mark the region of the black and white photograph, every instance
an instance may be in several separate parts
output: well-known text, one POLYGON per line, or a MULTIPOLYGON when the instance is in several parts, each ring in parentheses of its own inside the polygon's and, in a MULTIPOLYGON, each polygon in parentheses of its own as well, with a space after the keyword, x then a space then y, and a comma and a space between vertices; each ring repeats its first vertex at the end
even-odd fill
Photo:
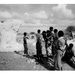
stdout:
POLYGON ((0 71, 21 71, 74 71, 75 69, 75 4, 0 4, 0 71))

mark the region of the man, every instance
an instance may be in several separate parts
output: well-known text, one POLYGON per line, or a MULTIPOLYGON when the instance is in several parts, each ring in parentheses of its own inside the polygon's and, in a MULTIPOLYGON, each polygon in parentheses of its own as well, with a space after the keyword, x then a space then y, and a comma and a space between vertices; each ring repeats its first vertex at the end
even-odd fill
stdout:
POLYGON ((57 65, 59 70, 62 70, 63 68, 61 61, 62 63, 62 60, 61 60, 64 55, 66 47, 66 41, 64 37, 64 32, 60 30, 58 33, 58 36, 59 38, 57 42, 57 51, 58 49, 57 54, 57 65))
POLYGON ((41 30, 37 30, 37 34, 36 35, 37 39, 36 44, 37 56, 38 60, 42 59, 41 58, 42 52, 42 44, 41 46, 42 39, 41 30))
POLYGON ((56 52, 57 52, 56 48, 58 37, 58 30, 56 29, 54 29, 53 40, 52 49, 52 53, 53 57, 56 56, 56 52))
POLYGON ((52 32, 53 31, 53 27, 51 27, 48 29, 52 32))
POLYGON ((51 31, 47 30, 46 35, 45 45, 46 51, 46 55, 48 58, 48 49, 51 45, 51 39, 50 32, 51 31))
POLYGON ((51 39, 49 39, 51 43, 51 47, 52 49, 53 39, 53 35, 54 35, 53 31, 53 27, 50 27, 49 29, 50 33, 49 38, 51 39))
POLYGON ((25 32, 24 32, 23 43, 24 41, 23 45, 24 43, 24 55, 28 55, 28 51, 27 42, 27 36, 26 38, 27 33, 25 32))
POLYGON ((54 61, 54 66, 56 70, 57 68, 57 58, 56 60, 57 54, 57 47, 58 35, 58 30, 56 29, 54 29, 53 41, 52 48, 52 53, 54 61))

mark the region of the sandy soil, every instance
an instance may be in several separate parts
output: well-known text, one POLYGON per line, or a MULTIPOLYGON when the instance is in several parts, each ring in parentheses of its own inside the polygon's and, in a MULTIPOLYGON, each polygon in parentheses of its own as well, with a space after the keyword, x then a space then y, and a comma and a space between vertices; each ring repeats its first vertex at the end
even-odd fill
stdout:
MULTIPOLYGON (((17 54, 13 52, 0 52, 0 70, 48 70, 41 65, 40 64, 36 65, 35 59, 31 59, 21 55, 17 54)), ((65 63, 63 64, 64 70, 75 70, 73 68, 68 65, 68 64, 65 63)))
POLYGON ((25 56, 19 55, 13 52, 0 52, 0 70, 47 70, 45 68, 39 65, 36 65, 35 60, 34 59, 26 58, 25 56))

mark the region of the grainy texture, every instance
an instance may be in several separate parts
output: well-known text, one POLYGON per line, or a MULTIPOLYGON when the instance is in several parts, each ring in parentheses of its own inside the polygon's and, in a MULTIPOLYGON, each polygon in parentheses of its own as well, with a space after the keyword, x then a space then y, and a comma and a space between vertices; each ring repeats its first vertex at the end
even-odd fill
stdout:
MULTIPOLYGON (((0 70, 48 70, 41 65, 40 64, 36 65, 36 63, 34 59, 27 58, 24 56, 17 54, 13 52, 0 52, 0 70)), ((69 66, 69 65, 65 63, 64 65, 63 63, 64 70, 75 70, 69 66)))

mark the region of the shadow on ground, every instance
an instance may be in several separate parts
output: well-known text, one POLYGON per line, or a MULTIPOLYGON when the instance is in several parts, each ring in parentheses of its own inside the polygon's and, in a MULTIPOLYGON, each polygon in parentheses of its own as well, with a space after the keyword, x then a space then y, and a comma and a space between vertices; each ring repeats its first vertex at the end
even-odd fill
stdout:
POLYGON ((24 57, 30 58, 31 59, 35 59, 36 65, 40 65, 47 69, 48 70, 55 70, 54 66, 52 64, 53 61, 51 59, 50 61, 51 57, 48 57, 50 58, 49 61, 47 57, 41 56, 41 60, 37 60, 37 56, 35 55, 31 56, 27 55, 23 55, 23 53, 21 52, 16 52, 15 50, 15 54, 16 53, 23 56, 24 57))

